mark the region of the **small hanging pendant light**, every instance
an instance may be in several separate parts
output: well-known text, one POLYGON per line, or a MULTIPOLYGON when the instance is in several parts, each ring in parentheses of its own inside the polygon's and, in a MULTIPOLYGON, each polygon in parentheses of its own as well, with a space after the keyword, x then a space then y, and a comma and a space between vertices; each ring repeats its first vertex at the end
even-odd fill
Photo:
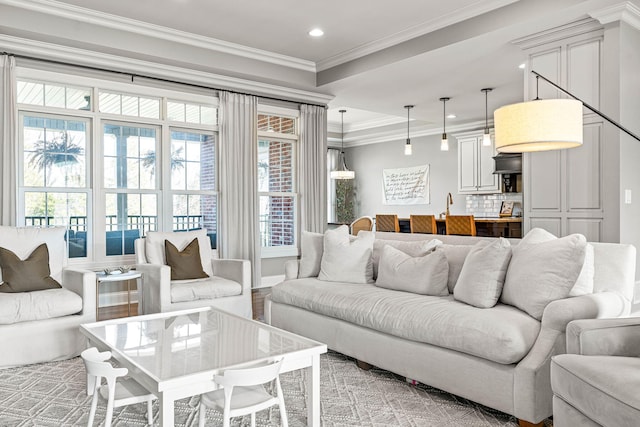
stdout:
POLYGON ((412 146, 410 140, 409 134, 410 122, 410 110, 415 106, 413 105, 405 105, 404 108, 407 109, 407 137, 404 152, 405 155, 412 155, 412 146))
POLYGON ((446 102, 451 99, 448 97, 443 97, 439 99, 439 100, 443 102, 443 132, 441 142, 440 150, 443 151, 448 151, 449 149, 448 138, 446 132, 446 102))
POLYGON ((341 113, 341 151, 339 155, 338 164, 338 169, 330 172, 330 179, 341 179, 346 180, 355 178, 355 172, 348 169, 346 164, 346 160, 344 150, 344 114, 347 110, 342 109, 338 111, 341 113))
POLYGON ((485 93, 485 126, 482 145, 485 146, 491 146, 492 144, 489 126, 488 125, 488 92, 492 91, 494 89, 490 88, 483 88, 481 91, 485 93))

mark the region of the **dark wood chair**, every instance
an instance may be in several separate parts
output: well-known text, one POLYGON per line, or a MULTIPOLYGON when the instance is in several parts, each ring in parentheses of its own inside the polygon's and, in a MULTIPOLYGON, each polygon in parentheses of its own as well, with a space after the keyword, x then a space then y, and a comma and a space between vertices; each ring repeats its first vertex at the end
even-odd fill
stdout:
POLYGON ((436 219, 434 215, 410 215, 410 229, 411 233, 437 234, 437 230, 436 219))
POLYGON ((398 216, 394 214, 393 215, 389 214, 384 214, 380 215, 376 215, 376 231, 389 232, 399 232, 400 230, 398 216))
POLYGON ((445 220, 446 228, 446 235, 459 235, 476 236, 476 229, 474 217, 473 215, 447 215, 445 220))

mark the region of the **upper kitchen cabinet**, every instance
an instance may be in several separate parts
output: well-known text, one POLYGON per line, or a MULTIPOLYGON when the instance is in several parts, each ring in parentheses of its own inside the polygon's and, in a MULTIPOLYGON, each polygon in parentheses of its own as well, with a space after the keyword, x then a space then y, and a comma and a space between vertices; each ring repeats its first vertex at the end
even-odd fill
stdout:
POLYGON ((475 132, 462 133, 454 135, 458 142, 458 193, 471 194, 478 194, 497 193, 501 192, 499 176, 493 173, 494 169, 494 163, 493 156, 497 155, 493 138, 491 146, 483 146, 483 131, 473 131, 475 132))

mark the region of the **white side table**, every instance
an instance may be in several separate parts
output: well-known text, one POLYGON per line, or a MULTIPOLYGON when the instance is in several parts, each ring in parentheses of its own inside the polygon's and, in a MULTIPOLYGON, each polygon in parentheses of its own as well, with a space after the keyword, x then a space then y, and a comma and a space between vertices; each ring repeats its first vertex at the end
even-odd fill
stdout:
POLYGON ((131 280, 140 279, 137 286, 138 300, 138 306, 140 309, 142 302, 142 280, 143 276, 141 272, 135 271, 129 271, 129 272, 117 274, 112 274, 108 275, 102 272, 96 273, 96 321, 99 321, 99 287, 101 283, 127 281, 127 294, 128 316, 131 316, 131 280))

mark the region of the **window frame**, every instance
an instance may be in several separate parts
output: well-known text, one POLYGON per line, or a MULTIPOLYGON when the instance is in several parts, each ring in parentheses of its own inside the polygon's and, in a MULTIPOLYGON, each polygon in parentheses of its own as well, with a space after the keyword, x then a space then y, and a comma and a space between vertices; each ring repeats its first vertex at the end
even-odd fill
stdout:
MULTIPOLYGON (((175 191, 171 189, 170 165, 171 131, 203 133, 212 134, 215 140, 216 166, 215 190, 205 190, 207 195, 214 195, 219 200, 218 182, 219 158, 219 127, 216 120, 216 125, 169 121, 167 113, 167 101, 181 102, 214 108, 217 118, 220 99, 209 91, 179 90, 134 83, 125 83, 117 76, 108 75, 96 77, 75 74, 71 71, 52 71, 20 66, 16 68, 17 81, 77 88, 88 88, 91 97, 89 110, 71 109, 30 104, 18 104, 18 152, 17 224, 25 224, 25 193, 30 191, 64 193, 87 193, 87 257, 69 259, 70 265, 98 268, 115 265, 134 264, 135 254, 106 256, 106 194, 117 192, 141 194, 157 194, 158 231, 171 231, 173 226, 173 195, 175 191), (88 125, 86 151, 86 188, 62 187, 24 187, 23 177, 24 159, 24 143, 23 118, 27 114, 69 120, 86 121, 88 125), (104 188, 104 151, 103 130, 105 124, 112 124, 137 127, 157 127, 157 161, 161 166, 161 172, 156 174, 156 188, 150 189, 104 188), (99 95, 100 91, 160 100, 160 119, 105 113, 99 111, 99 95)), ((219 226, 219 204, 216 203, 216 226, 219 226)), ((181 194, 197 194, 203 191, 183 190, 181 194)))
MULTIPOLYGON (((295 132, 291 134, 258 130, 257 133, 257 145, 260 141, 291 142, 292 144, 291 162, 292 166, 292 192, 269 192, 258 191, 258 201, 262 197, 276 197, 280 196, 293 198, 294 211, 293 226, 293 233, 294 241, 293 245, 279 246, 261 246, 261 258, 272 258, 298 256, 300 251, 299 248, 299 217, 298 166, 299 134, 300 125, 299 120, 300 117, 299 110, 268 105, 264 105, 258 104, 258 115, 262 114, 278 116, 295 119, 295 132)), ((260 242, 262 241, 259 229, 257 238, 260 242)), ((258 216, 260 214, 258 205, 258 216)), ((255 149, 258 150, 258 144, 255 149)))

